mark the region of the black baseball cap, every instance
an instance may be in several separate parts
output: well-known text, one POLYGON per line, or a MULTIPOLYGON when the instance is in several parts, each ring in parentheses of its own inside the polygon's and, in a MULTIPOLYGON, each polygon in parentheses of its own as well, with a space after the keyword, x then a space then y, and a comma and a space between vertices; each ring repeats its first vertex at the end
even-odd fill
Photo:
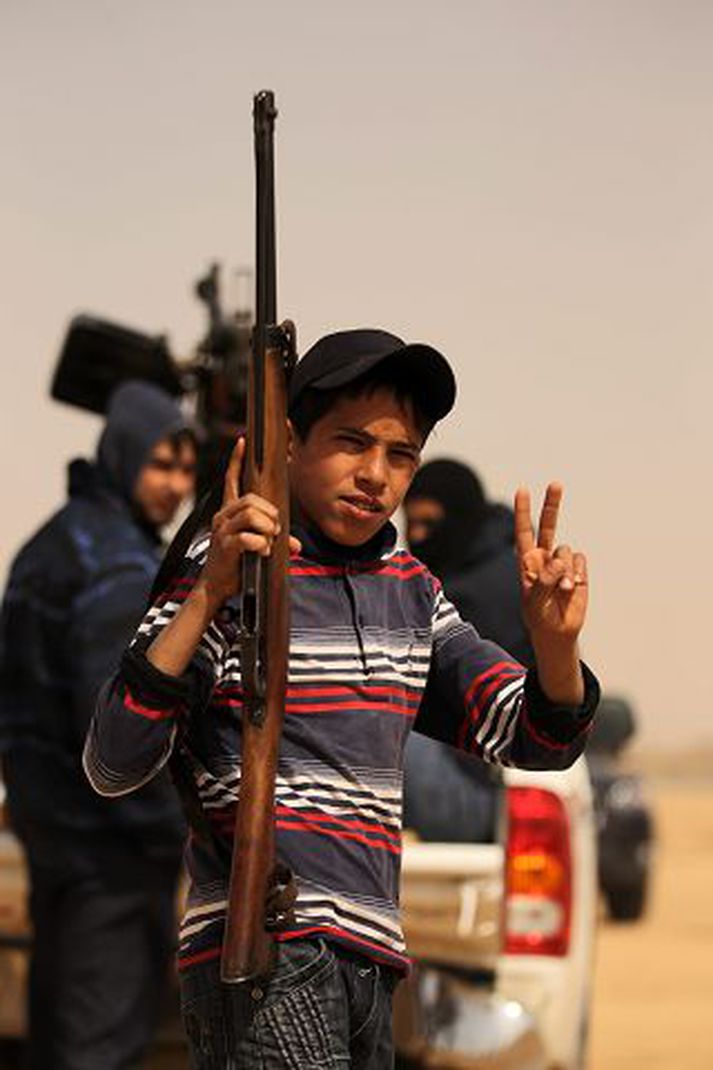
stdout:
POLYGON ((384 361, 404 362, 414 387, 414 394, 420 408, 434 423, 444 417, 453 407, 456 394, 456 384, 453 372, 446 358, 432 346, 422 343, 406 343, 395 335, 380 329, 355 329, 330 334, 318 340, 303 356, 296 365, 290 384, 290 408, 306 389, 330 390, 352 383, 384 361))

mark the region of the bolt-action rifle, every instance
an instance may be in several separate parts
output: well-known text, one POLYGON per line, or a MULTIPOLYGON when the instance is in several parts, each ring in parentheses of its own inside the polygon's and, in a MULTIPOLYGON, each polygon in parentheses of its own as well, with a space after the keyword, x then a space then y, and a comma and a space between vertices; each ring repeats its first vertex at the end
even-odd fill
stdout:
POLYGON ((254 97, 254 136, 256 175, 256 319, 253 335, 248 389, 246 449, 241 493, 253 492, 273 503, 279 511, 280 532, 267 559, 250 552, 243 555, 240 608, 243 709, 240 784, 235 830, 225 937, 223 946, 221 970, 224 982, 238 982, 269 973, 273 961, 274 941, 266 926, 279 924, 280 906, 271 917, 269 904, 285 877, 276 870, 274 816, 275 779, 284 711, 289 652, 288 549, 289 530, 289 496, 287 478, 287 383, 295 358, 294 327, 289 321, 277 326, 273 139, 276 113, 273 93, 265 90, 254 97))

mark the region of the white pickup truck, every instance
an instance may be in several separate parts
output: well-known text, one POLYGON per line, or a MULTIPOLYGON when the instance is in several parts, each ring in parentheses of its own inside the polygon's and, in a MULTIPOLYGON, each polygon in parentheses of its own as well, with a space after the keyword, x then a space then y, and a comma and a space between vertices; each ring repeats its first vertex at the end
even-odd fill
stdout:
POLYGON ((585 1067, 597 896, 595 825, 589 776, 583 758, 565 772, 527 772, 505 769, 498 795, 496 833, 491 843, 429 842, 407 837, 403 854, 402 901, 407 941, 415 966, 411 980, 397 990, 395 1024, 400 1068, 496 1070, 581 1070, 585 1067))

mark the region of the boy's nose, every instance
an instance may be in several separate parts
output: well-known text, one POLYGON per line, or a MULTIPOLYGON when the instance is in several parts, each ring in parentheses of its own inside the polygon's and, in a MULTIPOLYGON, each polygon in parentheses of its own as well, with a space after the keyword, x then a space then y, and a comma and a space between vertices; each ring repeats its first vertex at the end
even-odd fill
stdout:
POLYGON ((372 489, 377 488, 382 489, 386 482, 386 460, 381 450, 377 449, 373 449, 366 452, 362 457, 362 461, 357 478, 362 480, 369 485, 372 489))

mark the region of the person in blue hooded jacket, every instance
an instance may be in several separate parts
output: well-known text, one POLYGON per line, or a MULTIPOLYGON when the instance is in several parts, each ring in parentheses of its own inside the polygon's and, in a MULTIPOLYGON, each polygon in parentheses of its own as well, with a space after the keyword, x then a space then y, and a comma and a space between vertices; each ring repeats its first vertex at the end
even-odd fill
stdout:
POLYGON ((87 782, 80 758, 99 687, 114 669, 142 614, 161 558, 160 529, 169 522, 194 486, 196 447, 194 435, 175 401, 156 386, 136 381, 123 384, 113 394, 94 462, 78 459, 69 464, 69 501, 23 546, 11 567, 0 618, 0 750, 10 818, 26 852, 30 879, 30 911, 34 934, 30 976, 28 1065, 45 1070, 111 1070, 136 1066, 150 1040, 174 942, 174 902, 185 829, 176 794, 168 779, 158 778, 131 797, 111 801, 98 797, 87 782))

